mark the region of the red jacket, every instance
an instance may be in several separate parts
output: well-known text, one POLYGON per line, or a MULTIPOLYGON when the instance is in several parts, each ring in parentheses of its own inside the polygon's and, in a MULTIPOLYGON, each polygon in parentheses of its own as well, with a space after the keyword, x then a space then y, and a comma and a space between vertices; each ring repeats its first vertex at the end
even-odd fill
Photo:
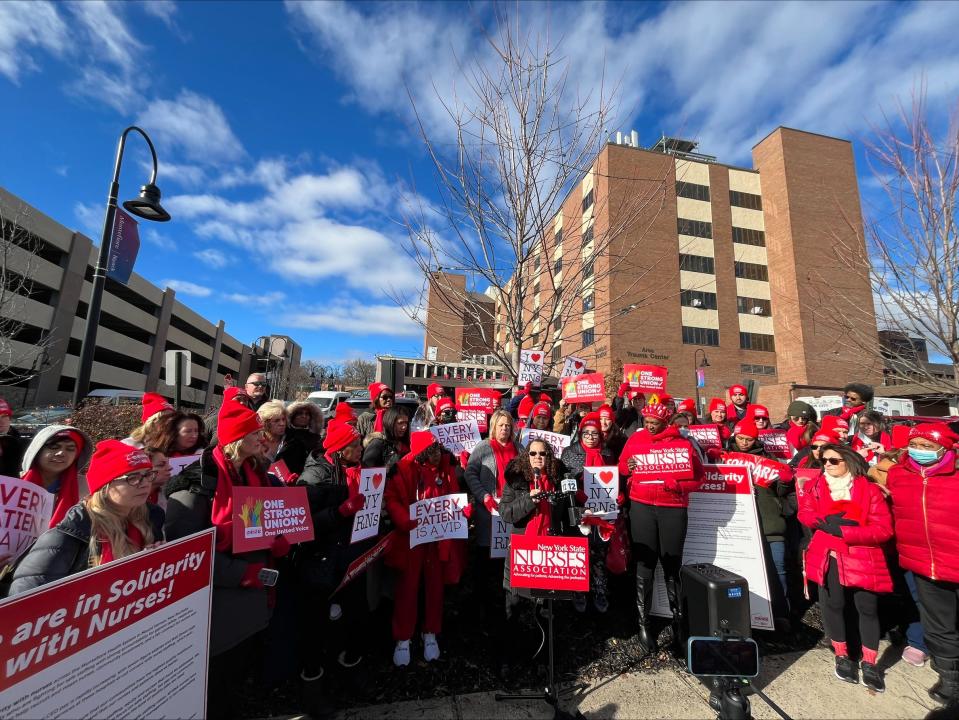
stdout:
POLYGON ((893 591, 893 584, 881 545, 892 537, 893 531, 891 514, 880 488, 863 476, 856 477, 851 488, 851 500, 836 502, 832 498, 825 478, 820 474, 816 479, 806 483, 798 493, 798 519, 803 525, 815 529, 816 524, 830 514, 846 511, 846 518, 858 521, 859 525, 842 527, 842 537, 838 538, 823 531, 816 529, 804 556, 804 576, 822 586, 824 582, 830 556, 835 553, 841 585, 848 587, 854 587, 882 593, 893 591))
POLYGON ((441 464, 436 469, 416 462, 412 453, 408 453, 396 464, 396 472, 387 482, 383 502, 396 528, 395 535, 386 554, 385 564, 400 570, 406 570, 411 552, 424 551, 432 545, 437 547, 443 568, 444 582, 457 583, 465 565, 466 542, 458 540, 442 540, 437 543, 423 544, 411 550, 409 533, 414 527, 410 518, 410 506, 417 501, 460 492, 451 455, 443 452, 441 464))
POLYGON ((703 468, 697 452, 689 441, 681 436, 678 428, 670 426, 654 437, 644 429, 634 432, 627 441, 620 456, 619 468, 622 476, 629 476, 627 483, 629 497, 632 501, 662 507, 688 507, 688 494, 698 486, 703 477, 703 468), (636 473, 631 473, 628 467, 628 458, 646 451, 660 443, 674 443, 683 444, 688 447, 692 466, 691 477, 677 480, 671 477, 662 477, 663 482, 650 482, 656 478, 641 477, 636 473))
POLYGON ((956 468, 956 455, 950 450, 937 465, 926 467, 920 466, 907 457, 889 469, 886 487, 892 494, 896 537, 900 566, 928 578, 950 582, 959 582, 959 472, 956 468))

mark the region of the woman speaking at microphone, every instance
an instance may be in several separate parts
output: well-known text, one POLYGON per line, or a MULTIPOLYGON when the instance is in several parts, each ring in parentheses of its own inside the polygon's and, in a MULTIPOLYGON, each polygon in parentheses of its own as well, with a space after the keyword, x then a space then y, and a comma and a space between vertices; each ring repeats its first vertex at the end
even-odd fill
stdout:
POLYGON ((680 434, 679 428, 668 425, 671 412, 667 406, 652 402, 642 409, 643 427, 629 438, 620 457, 619 468, 621 475, 628 476, 628 495, 631 501, 629 513, 634 554, 636 561, 636 599, 639 624, 638 637, 643 653, 655 651, 655 638, 651 636, 649 622, 652 600, 654 570, 658 561, 662 563, 668 599, 674 622, 674 639, 678 640, 678 625, 680 617, 679 594, 679 576, 686 533, 688 494, 702 480, 703 470, 698 455, 691 443, 680 434), (673 449, 686 458, 684 463, 674 456, 671 461, 665 451, 673 449))

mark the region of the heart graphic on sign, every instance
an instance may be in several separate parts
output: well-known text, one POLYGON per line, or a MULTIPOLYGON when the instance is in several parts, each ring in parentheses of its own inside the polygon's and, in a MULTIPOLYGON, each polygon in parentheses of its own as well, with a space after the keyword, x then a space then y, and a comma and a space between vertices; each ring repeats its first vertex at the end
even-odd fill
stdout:
POLYGON ((378 490, 383 481, 383 477, 382 473, 376 473, 372 476, 371 481, 373 488, 378 490))
POLYGON ((574 365, 577 370, 581 369, 583 366, 583 362, 579 361, 574 361, 574 365))
POLYGON ((610 483, 613 479, 613 473, 610 471, 606 471, 599 473, 599 478, 605 483, 610 483))
POLYGON ((530 355, 530 356, 533 362, 539 362, 542 356, 540 353, 534 353, 530 355))

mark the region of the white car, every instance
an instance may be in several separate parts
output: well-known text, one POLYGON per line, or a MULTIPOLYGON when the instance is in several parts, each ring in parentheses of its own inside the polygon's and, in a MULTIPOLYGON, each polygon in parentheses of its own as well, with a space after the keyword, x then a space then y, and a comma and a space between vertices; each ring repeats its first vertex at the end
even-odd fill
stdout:
POLYGON ((350 393, 339 391, 316 391, 309 394, 306 400, 318 406, 323 414, 326 420, 333 416, 339 403, 350 398, 350 393))

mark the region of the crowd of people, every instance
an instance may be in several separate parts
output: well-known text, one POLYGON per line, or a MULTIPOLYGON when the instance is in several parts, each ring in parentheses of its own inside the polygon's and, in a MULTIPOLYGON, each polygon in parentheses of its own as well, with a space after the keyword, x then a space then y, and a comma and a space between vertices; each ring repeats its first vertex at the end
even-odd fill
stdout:
MULTIPOLYGON (((704 477, 704 467, 751 455, 767 459, 762 430, 784 430, 791 457, 782 459, 775 476, 754 485, 777 631, 787 632, 817 595, 839 680, 883 692, 886 683, 877 661, 882 598, 898 591, 915 602, 920 618, 908 626, 903 660, 920 666, 929 658, 940 679, 929 692, 935 701, 959 710, 959 505, 956 433, 937 421, 889 428, 885 417, 869 408, 873 388, 856 382, 845 386, 843 406, 820 417, 808 403, 793 402, 777 426, 766 407, 750 402, 745 386, 733 385, 725 398, 712 398, 699 418, 695 403, 660 393, 650 397, 626 384, 602 406, 565 404, 527 384, 488 416, 483 440, 469 453, 452 453, 436 441, 430 427, 457 421, 457 408, 440 384, 431 385, 413 418, 396 406, 393 389, 379 382, 369 386, 370 407, 358 416, 343 402, 329 420, 310 402, 285 403, 268 399, 265 378, 255 374, 241 387, 227 388, 220 409, 207 418, 172 407, 161 395, 145 394, 141 422, 127 437, 93 443, 76 427, 53 425, 38 432, 23 451, 18 474, 55 496, 49 529, 18 562, 3 571, 13 595, 203 529, 216 528, 209 680, 209 716, 231 717, 237 689, 258 649, 289 627, 283 652, 295 655, 303 683, 318 683, 332 662, 346 671, 361 665, 374 633, 392 633, 394 665, 404 668, 418 652, 427 663, 441 658, 445 587, 470 579, 480 626, 501 639, 500 672, 530 659, 512 639, 520 615, 537 610, 528 593, 510 585, 508 565, 490 551, 495 517, 510 524, 512 534, 547 535, 555 524, 554 496, 563 478, 575 478, 579 491, 569 503, 585 506, 584 468, 618 467, 617 524, 587 511, 581 515, 589 540, 590 588, 573 602, 576 612, 605 614, 612 603, 635 603, 639 646, 645 654, 659 647, 651 612, 655 566, 662 567, 675 638, 679 638, 681 568, 690 495, 704 477), (292 546, 280 535, 266 550, 239 553, 232 547, 233 487, 284 484, 305 487, 315 532, 314 541, 292 546), (418 526, 409 509, 414 502, 460 492, 468 493, 469 539, 411 545, 408 534, 418 526), (378 534, 351 544, 352 519, 366 504, 359 485, 361 468, 386 469, 386 486, 378 534), (394 536, 384 557, 335 594, 349 565, 391 532, 394 536), (690 462, 654 472, 636 460, 661 447, 686 449, 690 462), (570 441, 559 457, 544 438, 521 442, 524 427, 567 435, 570 441), (611 597, 608 575, 635 571, 635 596, 611 597), (691 426, 711 426, 718 443, 701 444, 691 426), (633 567, 623 568, 623 553, 609 551, 617 540, 631 550, 633 567), (375 612, 391 602, 391 627, 380 627, 375 612), (279 569, 279 584, 264 586, 262 569, 279 569), (185 469, 171 477, 170 459, 191 458, 185 469), (88 495, 80 496, 83 471, 88 495)), ((0 438, 9 432, 9 405, 0 401, 0 438)))

